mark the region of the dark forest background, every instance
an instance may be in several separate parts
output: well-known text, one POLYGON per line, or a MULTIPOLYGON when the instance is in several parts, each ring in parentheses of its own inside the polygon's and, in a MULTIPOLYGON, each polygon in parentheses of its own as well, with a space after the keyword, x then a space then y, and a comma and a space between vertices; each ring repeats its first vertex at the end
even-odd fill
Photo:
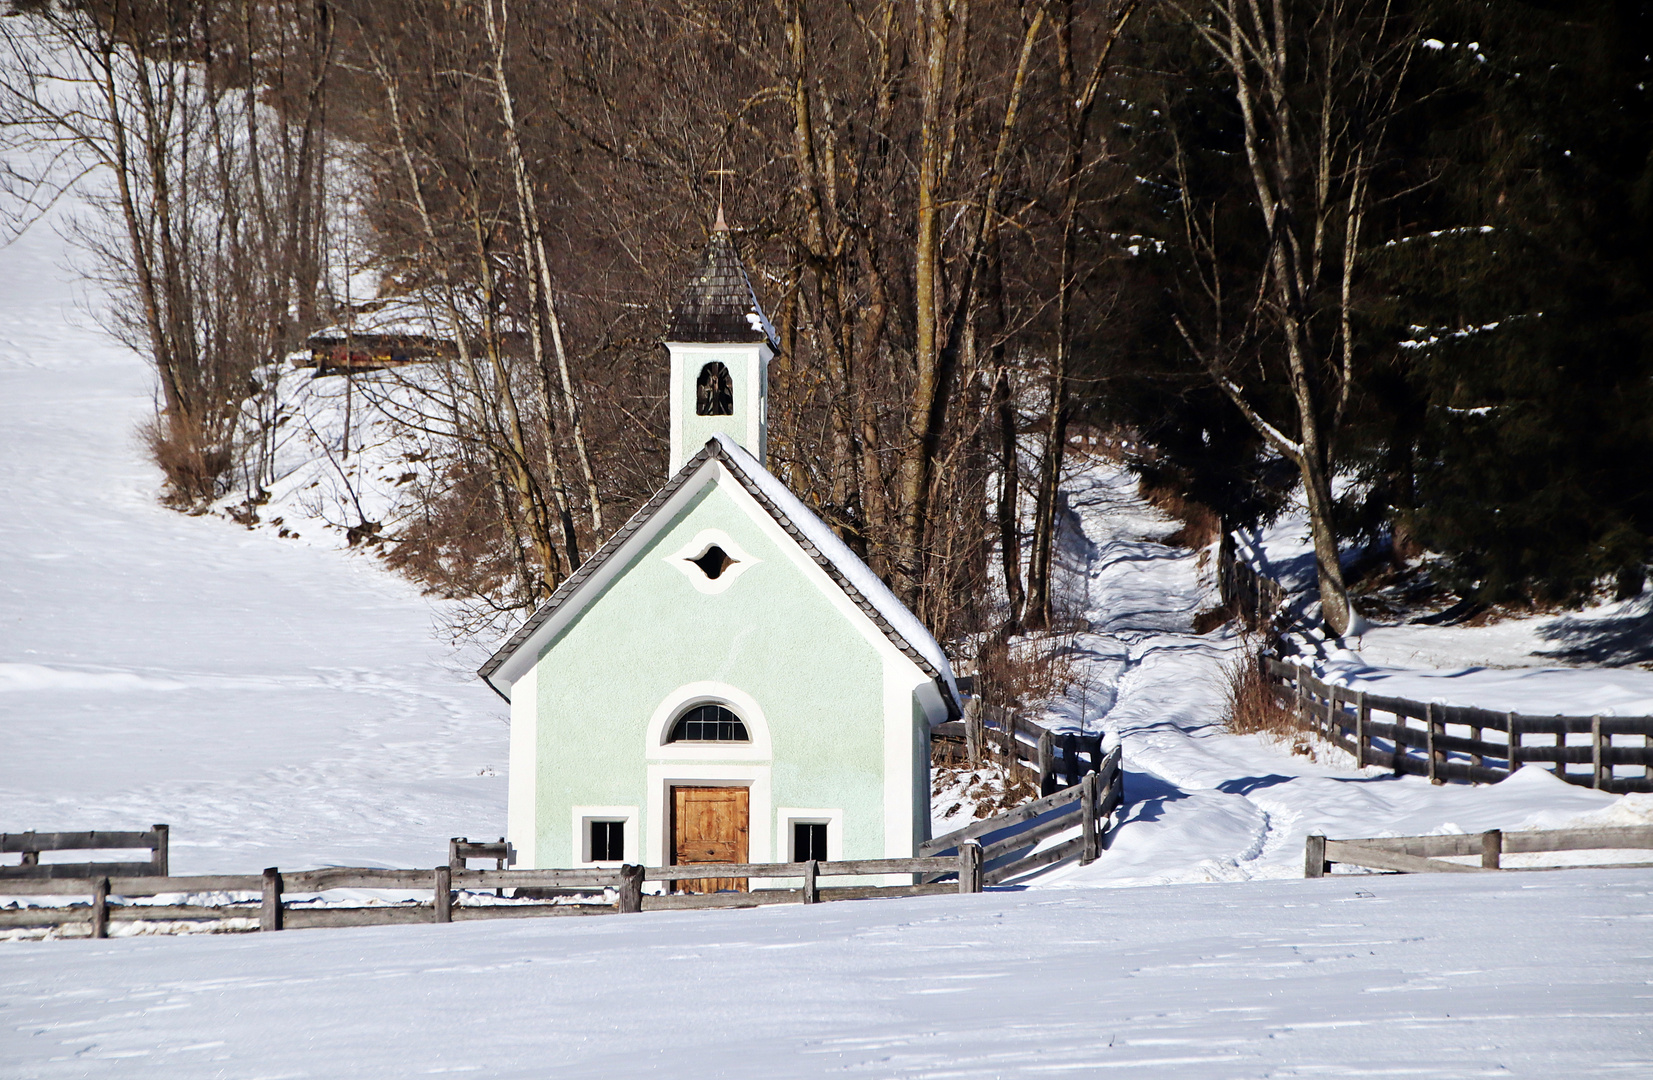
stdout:
POLYGON ((0 27, 0 133, 45 149, 3 178, 18 206, 40 205, 75 172, 102 172, 100 254, 123 336, 153 360, 163 392, 148 438, 179 507, 200 506, 239 485, 254 499, 267 466, 258 374, 341 314, 340 272, 371 265, 394 291, 431 298, 459 350, 422 416, 445 449, 422 514, 377 538, 391 561, 435 589, 510 614, 540 601, 662 482, 666 447, 663 326, 721 202, 783 346, 772 371, 771 464, 945 640, 995 641, 1063 619, 1052 580, 1060 481, 1079 433, 1106 435, 1158 496, 1230 530, 1268 520, 1297 489, 1311 511, 1325 621, 1340 632, 1365 590, 1414 572, 1473 604, 1564 605, 1643 589, 1653 529, 1653 9, 1603 0, 1110 0, 661 0, 649 3, 495 0, 14 0, 0 27))

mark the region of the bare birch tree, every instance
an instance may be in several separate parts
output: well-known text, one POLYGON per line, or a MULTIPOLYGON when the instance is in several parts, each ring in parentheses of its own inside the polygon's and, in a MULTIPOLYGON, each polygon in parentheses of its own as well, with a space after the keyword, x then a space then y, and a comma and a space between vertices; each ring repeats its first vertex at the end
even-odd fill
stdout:
POLYGON ((1354 616, 1340 562, 1330 473, 1335 437, 1348 411, 1357 361, 1353 327, 1374 173, 1417 40, 1409 23, 1386 0, 1338 0, 1307 5, 1287 0, 1213 0, 1179 6, 1187 22, 1225 68, 1242 125, 1245 166, 1266 241, 1250 280, 1225 281, 1220 238, 1200 207, 1183 198, 1186 244, 1203 262, 1204 294, 1210 316, 1202 323, 1179 319, 1179 331, 1216 383, 1270 446, 1297 467, 1309 512, 1324 622, 1338 636, 1349 630, 1354 616), (1292 411, 1273 418, 1241 361, 1264 336, 1284 369, 1292 411))

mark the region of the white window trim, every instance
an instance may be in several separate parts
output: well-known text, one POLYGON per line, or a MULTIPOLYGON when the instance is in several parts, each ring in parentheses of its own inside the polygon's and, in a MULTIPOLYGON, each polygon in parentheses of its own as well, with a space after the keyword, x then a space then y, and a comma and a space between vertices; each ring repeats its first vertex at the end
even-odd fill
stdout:
POLYGON ((706 529, 697 533, 691 541, 664 560, 682 572, 696 590, 706 594, 717 594, 726 590, 747 569, 761 561, 747 553, 725 533, 716 529, 706 529), (702 556, 713 546, 721 547, 732 562, 716 579, 709 578, 694 561, 702 556))
POLYGON ((597 862, 590 859, 590 824, 594 821, 620 821, 624 823, 623 840, 623 863, 640 864, 639 852, 640 848, 639 808, 635 806, 577 806, 572 807, 573 844, 570 850, 576 854, 576 868, 611 868, 620 866, 622 862, 608 861, 597 862))
POLYGON ((764 712, 750 695, 728 684, 714 681, 701 681, 684 685, 666 696, 656 708, 646 728, 644 754, 648 761, 770 761, 772 754, 769 728, 764 712), (701 704, 725 705, 734 711, 746 726, 750 742, 668 742, 672 724, 687 710, 701 704))
POLYGON ((781 807, 777 809, 777 861, 797 861, 793 848, 793 824, 798 823, 825 823, 827 827, 827 861, 840 861, 843 857, 843 809, 781 807))

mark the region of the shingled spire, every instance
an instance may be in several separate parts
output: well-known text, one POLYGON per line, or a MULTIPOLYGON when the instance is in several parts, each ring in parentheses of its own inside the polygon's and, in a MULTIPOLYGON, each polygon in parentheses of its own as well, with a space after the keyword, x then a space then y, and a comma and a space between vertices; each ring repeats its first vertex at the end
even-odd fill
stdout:
POLYGON ((764 313, 737 254, 731 233, 720 209, 698 272, 691 279, 674 311, 664 339, 668 342, 693 343, 767 343, 774 347, 777 343, 775 332, 764 313))
POLYGON ((722 435, 732 439, 762 462, 766 460, 767 418, 767 366, 779 347, 775 331, 765 316, 740 261, 721 207, 698 273, 688 283, 663 340, 671 362, 669 475, 674 473, 712 437, 722 435))

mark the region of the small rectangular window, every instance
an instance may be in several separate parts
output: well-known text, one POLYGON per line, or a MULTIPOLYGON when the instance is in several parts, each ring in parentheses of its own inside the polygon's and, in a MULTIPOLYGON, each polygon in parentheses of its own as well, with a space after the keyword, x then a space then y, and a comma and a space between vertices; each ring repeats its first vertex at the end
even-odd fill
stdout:
POLYGON ((624 821, 614 820, 598 820, 590 822, 590 862, 622 862, 624 858, 624 821))
POLYGON ((828 860, 827 847, 827 822, 793 822, 793 861, 801 862, 811 860, 824 861, 828 860))

